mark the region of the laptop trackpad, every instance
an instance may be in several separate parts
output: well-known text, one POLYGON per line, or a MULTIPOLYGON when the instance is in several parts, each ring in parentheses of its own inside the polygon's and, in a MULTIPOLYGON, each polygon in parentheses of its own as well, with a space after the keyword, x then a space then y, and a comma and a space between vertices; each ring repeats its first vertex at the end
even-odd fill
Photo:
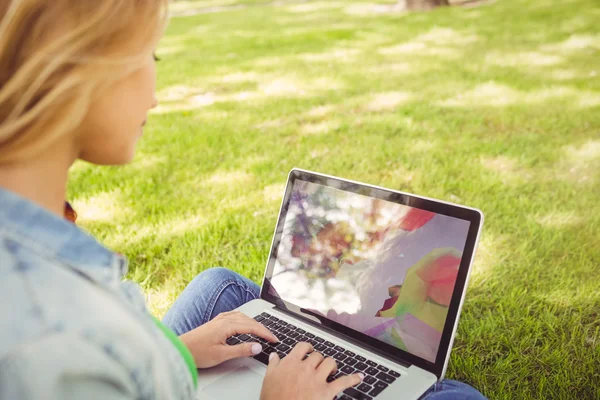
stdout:
POLYGON ((202 392, 216 399, 258 399, 260 396, 264 376, 257 373, 246 367, 241 367, 224 375, 204 388, 202 392))

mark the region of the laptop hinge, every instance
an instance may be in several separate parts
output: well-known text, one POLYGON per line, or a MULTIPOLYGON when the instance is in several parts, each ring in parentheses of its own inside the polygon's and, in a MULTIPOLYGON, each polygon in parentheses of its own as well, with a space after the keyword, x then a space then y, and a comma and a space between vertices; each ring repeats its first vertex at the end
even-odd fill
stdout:
POLYGON ((371 352, 379 356, 397 364, 405 368, 409 368, 412 364, 389 356, 389 355, 370 345, 363 343, 358 340, 326 326, 318 324, 308 318, 288 310, 277 305, 273 304, 275 309, 280 312, 300 320, 318 329, 326 331, 326 332, 343 340, 351 343, 357 346, 362 347, 371 352))

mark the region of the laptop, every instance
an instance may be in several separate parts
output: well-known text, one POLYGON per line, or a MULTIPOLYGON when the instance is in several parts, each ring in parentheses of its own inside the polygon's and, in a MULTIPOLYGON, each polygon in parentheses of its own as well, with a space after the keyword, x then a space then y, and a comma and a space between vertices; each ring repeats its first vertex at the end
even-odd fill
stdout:
POLYGON ((344 374, 362 372, 365 376, 362 383, 339 394, 338 399, 378 400, 417 399, 445 374, 483 221, 483 214, 476 209, 299 169, 293 169, 289 175, 261 288, 260 298, 243 305, 239 310, 267 327, 281 341, 274 346, 261 338, 243 334, 227 339, 231 345, 244 341, 259 341, 263 346, 263 353, 251 358, 231 360, 200 373, 197 399, 259 399, 269 354, 274 351, 284 358, 297 342, 310 342, 316 351, 337 361, 338 370, 327 380, 331 381, 344 374))

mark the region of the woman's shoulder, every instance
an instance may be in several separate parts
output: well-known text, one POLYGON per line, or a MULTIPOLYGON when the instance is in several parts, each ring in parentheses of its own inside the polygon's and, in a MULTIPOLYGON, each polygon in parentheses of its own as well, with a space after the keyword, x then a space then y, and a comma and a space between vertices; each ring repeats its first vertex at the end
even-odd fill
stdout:
POLYGON ((89 399, 101 399, 122 400, 140 397, 139 389, 128 370, 121 365, 110 353, 100 348, 86 338, 74 332, 64 331, 40 336, 15 349, 0 359, 0 398, 16 398, 26 400, 40 399, 61 400, 78 398, 84 392, 89 399))
POLYGON ((35 292, 31 290, 27 276, 29 272, 23 270, 26 268, 21 256, 11 251, 5 239, 0 234, 0 292, 5 301, 0 302, 0 320, 2 324, 0 331, 0 361, 19 344, 38 336, 49 329, 42 316, 43 306, 37 298, 35 292))
POLYGON ((136 376, 135 384, 156 391, 153 376, 157 367, 167 376, 168 362, 155 329, 154 323, 144 310, 142 294, 133 283, 121 283, 119 276, 115 285, 96 281, 68 265, 58 258, 49 258, 25 246, 14 246, 10 244, 13 239, 0 233, 0 292, 7 301, 0 302, 0 379, 9 375, 42 374, 47 379, 66 373, 82 363, 82 356, 91 362, 85 365, 95 365, 92 373, 111 375, 110 368, 127 377, 136 376), (47 362, 35 362, 38 357, 43 357, 47 362))
MULTIPOLYGON (((74 267, 58 257, 50 257, 18 241, 9 235, 0 232, 0 292, 7 301, 0 302, 0 317, 3 327, 0 331, 0 358, 8 352, 24 343, 45 336, 66 332, 72 332, 98 338, 98 345, 103 346, 111 338, 124 342, 137 342, 139 346, 151 346, 150 339, 144 341, 146 326, 141 302, 133 287, 124 291, 121 286, 120 276, 115 276, 108 280, 97 281, 84 273, 86 269, 74 267)), ((107 275, 111 274, 112 269, 107 269, 107 275)))

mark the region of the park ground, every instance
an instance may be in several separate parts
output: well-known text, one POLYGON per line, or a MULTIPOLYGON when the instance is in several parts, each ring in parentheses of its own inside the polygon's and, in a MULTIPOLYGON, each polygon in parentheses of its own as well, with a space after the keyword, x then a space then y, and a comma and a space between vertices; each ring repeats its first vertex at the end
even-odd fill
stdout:
POLYGON ((504 0, 471 7, 450 7, 426 13, 392 12, 384 2, 340 0, 287 2, 216 0, 175 2, 169 28, 158 49, 158 98, 161 105, 152 113, 134 162, 126 167, 102 168, 80 163, 72 169, 69 196, 79 214, 82 226, 111 248, 130 258, 129 278, 142 284, 153 312, 161 317, 193 276, 212 266, 224 266, 261 282, 287 173, 294 166, 481 208, 486 219, 447 376, 470 383, 491 399, 600 399, 600 9, 598 1, 504 0))

